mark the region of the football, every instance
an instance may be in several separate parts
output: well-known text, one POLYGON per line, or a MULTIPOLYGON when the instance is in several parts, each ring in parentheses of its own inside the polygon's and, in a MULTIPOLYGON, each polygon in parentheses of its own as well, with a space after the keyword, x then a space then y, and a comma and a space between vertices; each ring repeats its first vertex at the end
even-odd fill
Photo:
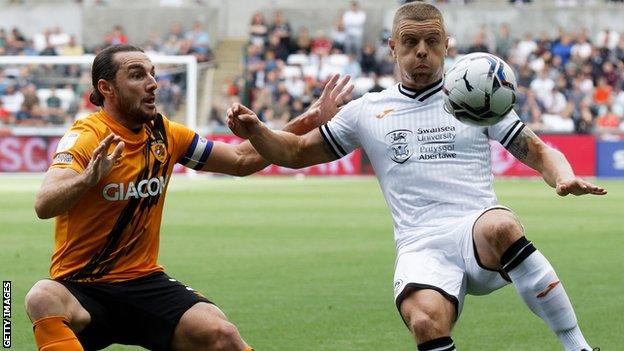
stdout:
POLYGON ((516 100, 516 78, 510 66, 501 59, 491 54, 479 52, 469 54, 460 58, 445 74, 443 90, 444 94, 444 103, 445 109, 461 122, 478 126, 489 126, 495 124, 504 118, 512 109, 516 100))

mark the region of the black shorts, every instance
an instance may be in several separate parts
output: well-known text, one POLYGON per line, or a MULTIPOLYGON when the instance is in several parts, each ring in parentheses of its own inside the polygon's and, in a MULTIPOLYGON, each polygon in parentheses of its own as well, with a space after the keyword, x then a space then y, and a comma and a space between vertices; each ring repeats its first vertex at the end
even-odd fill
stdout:
POLYGON ((201 302, 213 303, 206 298, 162 272, 158 272, 150 275, 129 281, 112 283, 84 283, 56 280, 63 285, 72 293, 91 316, 91 323, 76 335, 85 350, 99 350, 115 343, 119 344, 138 345, 151 350, 170 350, 174 331, 182 315, 195 304, 201 302))

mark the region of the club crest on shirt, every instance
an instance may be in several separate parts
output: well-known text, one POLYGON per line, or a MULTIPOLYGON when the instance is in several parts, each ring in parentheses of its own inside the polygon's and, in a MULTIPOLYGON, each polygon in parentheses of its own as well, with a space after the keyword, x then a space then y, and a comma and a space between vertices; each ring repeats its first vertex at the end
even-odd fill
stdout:
POLYGON ((395 162, 401 164, 407 161, 411 157, 413 153, 410 144, 411 140, 413 137, 413 132, 409 130, 403 129, 398 129, 390 132, 386 134, 385 138, 387 143, 389 144, 388 148, 388 152, 391 159, 395 162))
POLYGON ((160 140, 155 140, 150 142, 150 149, 155 158, 161 163, 165 163, 167 159, 167 152, 166 147, 164 141, 160 140))

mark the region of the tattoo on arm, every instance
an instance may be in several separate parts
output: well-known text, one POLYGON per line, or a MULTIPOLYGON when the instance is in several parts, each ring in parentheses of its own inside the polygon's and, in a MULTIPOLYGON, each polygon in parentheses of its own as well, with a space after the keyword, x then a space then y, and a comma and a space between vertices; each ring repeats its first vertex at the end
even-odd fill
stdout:
POLYGON ((511 143, 508 148, 509 152, 520 161, 526 161, 530 151, 529 146, 531 139, 538 137, 528 128, 524 127, 514 140, 511 143))

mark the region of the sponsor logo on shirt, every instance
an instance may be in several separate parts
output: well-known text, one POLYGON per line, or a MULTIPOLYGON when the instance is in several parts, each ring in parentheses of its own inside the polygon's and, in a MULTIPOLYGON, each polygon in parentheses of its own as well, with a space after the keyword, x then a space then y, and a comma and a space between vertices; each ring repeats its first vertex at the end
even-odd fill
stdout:
POLYGON ((73 161, 73 157, 71 154, 67 153, 59 153, 61 154, 57 154, 54 158, 52 164, 71 164, 73 161))
POLYGON ((386 116, 393 112, 395 110, 393 109, 387 109, 382 112, 376 115, 375 117, 378 119, 382 119, 386 116))
POLYGON ((124 201, 133 198, 147 198, 145 197, 161 195, 166 185, 167 179, 166 177, 161 176, 157 178, 155 177, 148 179, 144 179, 136 183, 132 181, 127 184, 123 183, 110 183, 104 186, 102 193, 103 197, 108 201, 124 201))
POLYGON ((388 150, 390 158, 395 162, 401 164, 407 161, 412 155, 412 150, 410 147, 410 142, 413 136, 413 132, 409 130, 403 129, 399 129, 387 133, 385 137, 386 141, 389 145, 388 150))

